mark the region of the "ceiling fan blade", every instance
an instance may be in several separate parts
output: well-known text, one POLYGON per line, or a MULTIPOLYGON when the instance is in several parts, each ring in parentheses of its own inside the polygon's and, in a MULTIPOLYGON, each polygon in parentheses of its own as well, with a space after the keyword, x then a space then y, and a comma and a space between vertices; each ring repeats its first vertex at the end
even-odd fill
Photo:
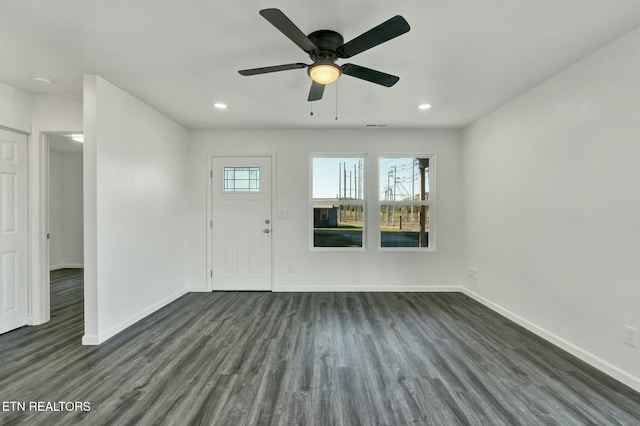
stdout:
POLYGON ((264 9, 259 12, 261 16, 262 16, 279 30, 303 50, 308 53, 318 50, 318 47, 279 9, 271 8, 269 9, 264 9))
POLYGON ((322 99, 323 94, 325 86, 325 85, 312 81, 312 83, 309 94, 308 99, 308 101, 316 101, 322 99))
POLYGON ((399 81, 399 77, 361 66, 348 63, 341 66, 341 69, 343 74, 349 75, 358 78, 374 83, 388 87, 392 86, 399 81))
POLYGON ((339 47, 337 51, 339 57, 344 58, 348 58, 356 55, 364 51, 383 43, 401 35, 409 31, 410 27, 407 21, 401 15, 396 15, 388 20, 339 47))
POLYGON ((244 76, 248 76, 268 73, 296 69, 306 68, 308 66, 303 63, 291 63, 293 64, 288 64, 258 68, 248 69, 237 71, 244 76))

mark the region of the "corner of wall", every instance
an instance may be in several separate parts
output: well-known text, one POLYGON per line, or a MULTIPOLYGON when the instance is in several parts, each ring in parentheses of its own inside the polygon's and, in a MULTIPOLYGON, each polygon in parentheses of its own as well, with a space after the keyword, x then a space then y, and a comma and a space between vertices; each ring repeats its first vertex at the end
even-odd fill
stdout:
POLYGON ((92 337, 87 337, 87 341, 96 342, 86 344, 97 344, 98 328, 98 304, 97 300, 98 294, 97 269, 97 228, 96 159, 97 154, 96 147, 97 125, 97 75, 85 75, 83 81, 83 130, 84 136, 83 159, 83 210, 84 232, 84 313, 85 335, 92 337))

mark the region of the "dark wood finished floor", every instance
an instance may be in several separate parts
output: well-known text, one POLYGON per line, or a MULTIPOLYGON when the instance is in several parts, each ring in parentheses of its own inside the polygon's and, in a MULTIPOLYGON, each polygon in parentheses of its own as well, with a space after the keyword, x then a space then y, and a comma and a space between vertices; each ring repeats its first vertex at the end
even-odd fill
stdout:
POLYGON ((640 425, 640 395, 461 294, 451 293, 275 293, 241 292, 188 294, 98 347, 82 347, 82 276, 79 270, 61 270, 52 274, 51 322, 43 326, 23 328, 0 336, 0 401, 89 401, 90 412, 0 412, 0 424, 57 425, 79 424, 132 425, 447 425, 464 424, 503 425, 640 425))

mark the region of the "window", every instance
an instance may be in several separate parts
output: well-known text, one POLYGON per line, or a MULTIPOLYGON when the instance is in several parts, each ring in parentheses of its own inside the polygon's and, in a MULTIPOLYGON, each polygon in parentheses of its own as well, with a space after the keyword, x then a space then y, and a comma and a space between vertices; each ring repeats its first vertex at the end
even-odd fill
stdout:
POLYGON ((432 248, 433 244, 430 240, 430 231, 433 225, 432 210, 433 198, 430 175, 432 156, 415 156, 379 157, 379 186, 380 248, 432 248))
POLYGON ((224 192, 260 192, 260 167, 224 167, 224 192))
POLYGON ((364 156, 356 156, 333 157, 325 156, 312 156, 311 163, 311 181, 312 187, 311 191, 312 229, 312 247, 317 248, 345 247, 358 248, 364 247, 363 226, 365 216, 364 201, 364 156))

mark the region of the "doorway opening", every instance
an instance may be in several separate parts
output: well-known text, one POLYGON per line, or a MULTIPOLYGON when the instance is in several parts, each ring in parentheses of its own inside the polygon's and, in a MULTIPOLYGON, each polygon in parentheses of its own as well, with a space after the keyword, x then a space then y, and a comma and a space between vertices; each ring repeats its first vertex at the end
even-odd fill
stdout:
POLYGON ((44 135, 47 155, 47 171, 45 175, 45 218, 48 253, 45 253, 45 261, 48 261, 48 273, 45 273, 49 297, 51 297, 52 287, 60 277, 64 277, 66 272, 77 275, 78 269, 83 269, 84 265, 83 198, 83 146, 84 138, 82 133, 50 133, 44 135))

